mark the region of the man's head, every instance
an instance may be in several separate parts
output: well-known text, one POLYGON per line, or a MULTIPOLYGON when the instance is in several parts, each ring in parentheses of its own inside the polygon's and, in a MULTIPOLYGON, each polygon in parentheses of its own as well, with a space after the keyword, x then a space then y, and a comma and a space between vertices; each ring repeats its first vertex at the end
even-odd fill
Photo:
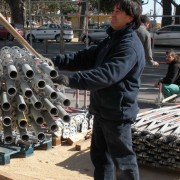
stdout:
POLYGON ((148 16, 146 15, 142 15, 140 19, 141 19, 141 23, 142 23, 147 27, 145 28, 149 28, 150 22, 150 20, 148 16))
POLYGON ((113 8, 112 16, 111 25, 114 30, 117 30, 122 28, 128 24, 134 23, 134 27, 132 28, 137 29, 140 25, 140 18, 142 11, 141 1, 139 0, 116 0, 114 4, 114 10, 113 8))
POLYGON ((176 53, 173 49, 169 49, 171 50, 166 51, 166 59, 167 63, 170 63, 175 60, 179 58, 176 53))

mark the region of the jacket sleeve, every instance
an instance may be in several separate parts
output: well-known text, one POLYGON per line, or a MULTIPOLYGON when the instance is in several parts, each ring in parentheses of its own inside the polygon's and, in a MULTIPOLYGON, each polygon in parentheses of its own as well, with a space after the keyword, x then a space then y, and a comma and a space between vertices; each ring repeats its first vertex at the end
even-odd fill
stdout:
POLYGON ((57 55, 54 61, 53 61, 55 66, 58 67, 59 70, 78 71, 81 71, 90 69, 94 66, 97 54, 99 47, 94 45, 95 46, 92 46, 88 49, 86 49, 79 51, 76 53, 70 53, 57 55))
POLYGON ((149 32, 147 30, 147 33, 145 39, 146 37, 144 45, 145 56, 145 60, 146 59, 148 63, 152 65, 154 61, 152 55, 151 40, 151 36, 149 32))
POLYGON ((69 87, 84 90, 95 90, 104 88, 112 85, 120 81, 126 76, 128 75, 133 68, 137 62, 137 55, 133 48, 120 48, 122 49, 117 51, 111 56, 110 56, 108 60, 100 66, 94 69, 88 70, 90 71, 81 72, 77 72, 73 75, 69 77, 69 87))
POLYGON ((145 58, 148 63, 148 64, 153 65, 153 64, 155 61, 153 59, 152 55, 151 40, 151 36, 150 34, 146 29, 144 25, 141 25, 136 31, 137 34, 143 45, 145 54, 145 58))

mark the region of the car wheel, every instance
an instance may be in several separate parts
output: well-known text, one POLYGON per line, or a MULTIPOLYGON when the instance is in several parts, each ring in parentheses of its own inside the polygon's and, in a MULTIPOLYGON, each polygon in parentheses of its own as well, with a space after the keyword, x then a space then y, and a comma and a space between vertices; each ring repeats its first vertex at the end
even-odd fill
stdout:
POLYGON ((71 42, 72 40, 73 39, 70 39, 66 40, 66 42, 71 42))
POLYGON ((34 36, 29 34, 27 37, 27 39, 30 43, 31 39, 32 37, 32 42, 35 42, 35 37, 34 36))
POLYGON ((88 36, 87 38, 85 35, 83 43, 84 41, 85 45, 87 42, 88 46, 92 41, 90 37, 88 36))
POLYGON ((43 42, 45 40, 41 39, 38 39, 39 42, 43 42))
POLYGON ((7 35, 7 40, 12 41, 14 40, 14 37, 10 34, 7 35))

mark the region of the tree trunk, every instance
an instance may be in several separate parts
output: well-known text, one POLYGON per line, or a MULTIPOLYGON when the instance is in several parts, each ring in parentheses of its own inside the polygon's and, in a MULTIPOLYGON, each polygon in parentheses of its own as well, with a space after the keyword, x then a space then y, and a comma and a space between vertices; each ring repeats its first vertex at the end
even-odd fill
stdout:
MULTIPOLYGON (((163 15, 170 15, 171 16, 172 14, 172 10, 171 1, 173 0, 162 0, 163 8, 163 15)), ((162 27, 168 25, 172 24, 172 17, 164 17, 162 19, 162 27)))
POLYGON ((82 2, 81 5, 81 10, 80 23, 80 29, 85 29, 85 18, 86 6, 86 2, 82 2))
POLYGON ((180 24, 180 5, 179 4, 176 8, 176 12, 175 15, 179 16, 179 17, 175 17, 175 24, 180 24))
POLYGON ((9 6, 11 11, 11 13, 12 23, 16 24, 20 24, 24 26, 24 19, 25 15, 24 14, 25 4, 25 0, 5 0, 5 3, 6 1, 9 6))

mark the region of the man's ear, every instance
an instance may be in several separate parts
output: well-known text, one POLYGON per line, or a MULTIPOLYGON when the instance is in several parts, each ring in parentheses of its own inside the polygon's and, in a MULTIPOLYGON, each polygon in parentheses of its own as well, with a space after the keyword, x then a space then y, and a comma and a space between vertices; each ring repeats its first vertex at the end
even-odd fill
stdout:
POLYGON ((130 16, 128 18, 128 23, 131 23, 134 19, 134 17, 130 16))

